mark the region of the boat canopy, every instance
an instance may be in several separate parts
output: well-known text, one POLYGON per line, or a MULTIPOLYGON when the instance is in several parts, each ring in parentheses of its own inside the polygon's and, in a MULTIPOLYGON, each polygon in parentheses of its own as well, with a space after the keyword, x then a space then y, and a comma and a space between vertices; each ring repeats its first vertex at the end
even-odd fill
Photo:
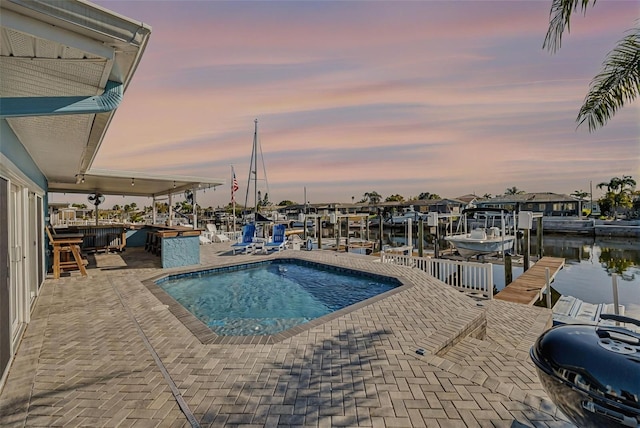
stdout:
POLYGON ((488 212, 503 213, 510 213, 511 211, 505 208, 495 208, 491 207, 481 208, 480 207, 476 208, 472 208, 467 208, 462 211, 462 214, 481 212, 484 213, 488 212))

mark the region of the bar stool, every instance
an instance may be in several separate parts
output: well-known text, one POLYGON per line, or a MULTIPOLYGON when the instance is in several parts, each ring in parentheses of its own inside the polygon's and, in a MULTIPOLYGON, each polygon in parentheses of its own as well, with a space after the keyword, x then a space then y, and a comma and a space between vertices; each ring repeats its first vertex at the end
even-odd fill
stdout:
POLYGON ((145 245, 145 251, 149 252, 152 251, 153 231, 147 231, 145 245))
POLYGON ((161 255, 162 243, 162 236, 160 232, 153 232, 152 237, 151 252, 156 255, 160 256, 161 255))
POLYGON ((52 231, 47 227, 46 232, 53 250, 53 270, 54 278, 56 279, 60 278, 61 272, 65 270, 79 270, 82 276, 88 276, 84 265, 86 263, 82 258, 80 252, 80 245, 83 243, 82 238, 62 238, 58 237, 54 238, 52 231))

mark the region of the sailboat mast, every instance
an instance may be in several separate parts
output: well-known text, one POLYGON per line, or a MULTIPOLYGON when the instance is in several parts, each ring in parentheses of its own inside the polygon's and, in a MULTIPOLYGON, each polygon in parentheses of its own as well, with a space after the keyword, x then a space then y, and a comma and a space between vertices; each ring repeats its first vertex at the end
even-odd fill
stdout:
POLYGON ((253 177, 254 191, 254 203, 256 213, 257 211, 257 140, 257 127, 258 121, 256 118, 254 121, 254 135, 250 165, 250 170, 249 170, 246 193, 245 198, 245 213, 248 206, 248 201, 249 193, 251 186, 252 179, 253 177))
POLYGON ((258 168, 257 169, 258 157, 258 121, 257 117, 254 121, 255 124, 254 129, 254 134, 253 147, 252 151, 254 154, 253 164, 254 166, 253 174, 254 172, 254 204, 255 218, 257 221, 258 203, 258 191, 257 182, 258 178, 257 174, 258 168))

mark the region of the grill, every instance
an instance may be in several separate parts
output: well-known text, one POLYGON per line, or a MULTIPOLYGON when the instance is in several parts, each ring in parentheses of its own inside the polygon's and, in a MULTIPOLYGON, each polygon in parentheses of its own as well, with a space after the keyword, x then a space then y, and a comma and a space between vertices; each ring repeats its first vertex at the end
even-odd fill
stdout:
MULTIPOLYGON (((640 428, 640 335, 629 328, 618 326, 565 324, 552 328, 541 335, 531 349, 530 356, 536 367, 539 379, 550 398, 567 417, 579 427, 617 427, 624 426, 640 428)), ((640 327, 640 321, 619 315, 603 314, 600 319, 632 324, 640 327)))

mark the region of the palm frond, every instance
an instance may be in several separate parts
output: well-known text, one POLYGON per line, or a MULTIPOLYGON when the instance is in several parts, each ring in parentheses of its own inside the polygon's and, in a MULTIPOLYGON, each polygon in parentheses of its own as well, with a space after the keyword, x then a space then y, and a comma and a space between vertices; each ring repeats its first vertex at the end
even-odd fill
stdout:
POLYGON ((554 53, 561 47, 562 37, 564 30, 570 31, 570 22, 571 14, 578 8, 579 3, 582 10, 585 14, 589 3, 595 4, 596 0, 553 0, 550 12, 550 18, 549 27, 543 45, 543 49, 547 49, 554 53))
POLYGON ((603 64, 602 70, 591 82, 589 91, 576 119, 579 126, 586 121, 590 132, 601 127, 627 102, 633 101, 640 94, 640 28, 635 28, 629 32, 607 56, 603 64))

